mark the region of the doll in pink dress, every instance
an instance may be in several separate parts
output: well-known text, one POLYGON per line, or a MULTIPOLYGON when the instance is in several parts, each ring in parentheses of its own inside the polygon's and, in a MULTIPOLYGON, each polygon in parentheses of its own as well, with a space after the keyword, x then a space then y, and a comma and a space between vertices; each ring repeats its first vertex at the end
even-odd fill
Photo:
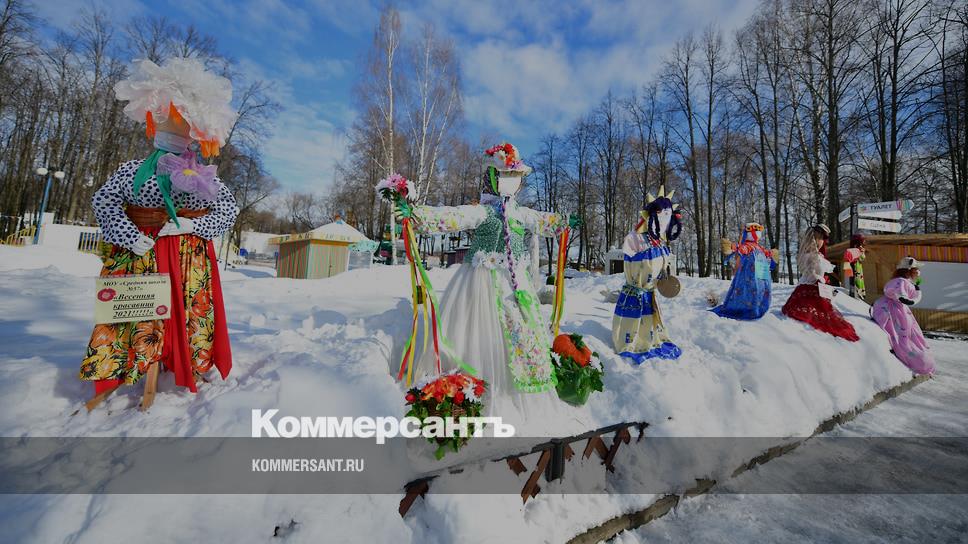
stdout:
POLYGON ((932 374, 935 368, 935 364, 919 325, 909 307, 920 301, 921 297, 919 271, 921 264, 912 257, 904 257, 897 265, 894 277, 885 285, 883 296, 876 301, 872 308, 872 318, 888 333, 893 353, 916 374, 932 374))

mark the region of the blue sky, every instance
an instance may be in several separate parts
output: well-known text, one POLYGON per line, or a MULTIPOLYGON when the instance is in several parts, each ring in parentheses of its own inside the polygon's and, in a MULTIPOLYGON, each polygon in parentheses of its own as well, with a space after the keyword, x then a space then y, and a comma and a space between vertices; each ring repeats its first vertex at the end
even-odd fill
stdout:
MULTIPOLYGON (((576 118, 592 109, 610 89, 624 95, 654 76, 668 50, 681 35, 716 22, 727 34, 746 20, 759 0, 659 0, 486 2, 469 0, 431 0, 424 2, 398 2, 405 35, 427 20, 453 39, 461 59, 467 136, 476 144, 482 134, 517 143, 526 160, 536 149, 542 134, 565 130, 576 118)), ((286 189, 323 192, 334 177, 333 166, 345 150, 344 130, 352 123, 355 114, 351 94, 359 63, 370 44, 382 1, 360 0, 92 0, 120 24, 137 14, 166 13, 175 21, 190 22, 217 39, 219 49, 234 59, 246 76, 272 81, 275 95, 285 108, 265 145, 266 166, 286 189)), ((38 13, 56 27, 68 27, 91 0, 34 0, 38 13)))

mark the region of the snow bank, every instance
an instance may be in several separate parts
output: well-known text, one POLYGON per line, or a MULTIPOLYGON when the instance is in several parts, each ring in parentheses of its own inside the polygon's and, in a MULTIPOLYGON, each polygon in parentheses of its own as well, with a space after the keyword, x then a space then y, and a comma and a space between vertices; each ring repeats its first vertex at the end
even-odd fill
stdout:
MULTIPOLYGON (((146 415, 136 411, 141 388, 125 388, 92 413, 74 413, 91 394, 91 387, 75 378, 91 326, 93 279, 100 267, 95 256, 83 254, 46 254, 39 248, 0 248, 0 436, 249 436, 250 410, 274 408, 291 415, 403 415, 403 387, 392 378, 410 323, 409 282, 405 266, 366 268, 323 280, 276 279, 268 268, 248 267, 226 273, 224 287, 235 366, 226 382, 216 377, 196 395, 174 388, 171 376, 163 374, 154 406, 146 415)), ((865 403, 874 393, 910 379, 911 373, 890 354, 886 335, 867 317, 865 304, 840 296, 836 302, 860 334, 861 342, 852 343, 815 331, 780 314, 791 287, 775 286, 773 308, 760 322, 737 322, 718 317, 707 310, 706 291, 726 292, 727 282, 684 278, 680 297, 659 302, 671 338, 683 348, 679 361, 650 361, 636 368, 615 355, 609 346, 613 304, 605 302, 600 291, 620 288, 622 276, 587 276, 568 280, 563 331, 581 333, 606 364, 605 393, 595 394, 583 409, 561 404, 539 418, 512 421, 521 436, 565 436, 620 422, 649 421, 648 436, 808 436, 820 420, 865 403)), ((544 492, 523 508, 519 496, 475 496, 434 494, 449 484, 442 477, 402 521, 395 514, 400 496, 36 496, 15 501, 3 498, 2 530, 19 541, 36 538, 45 541, 76 537, 76 542, 142 537, 143 524, 118 522, 148 511, 179 521, 169 536, 201 541, 249 540, 252 534, 270 536, 275 525, 297 522, 290 541, 313 541, 365 534, 375 541, 483 542, 501 538, 516 541, 561 541, 611 516, 649 504, 650 495, 554 495, 555 484, 544 484, 544 492), (385 521, 379 528, 370 521, 376 516, 385 521)), ((593 461, 569 469, 569 478, 589 478, 588 490, 601 489, 601 467, 593 461)), ((467 471, 460 477, 509 477, 507 469, 496 465, 467 471)), ((454 270, 431 270, 434 287, 443 292, 454 270)), ((609 478, 609 489, 622 489, 621 469, 609 478)), ((429 464, 421 462, 410 470, 414 475, 429 464)))

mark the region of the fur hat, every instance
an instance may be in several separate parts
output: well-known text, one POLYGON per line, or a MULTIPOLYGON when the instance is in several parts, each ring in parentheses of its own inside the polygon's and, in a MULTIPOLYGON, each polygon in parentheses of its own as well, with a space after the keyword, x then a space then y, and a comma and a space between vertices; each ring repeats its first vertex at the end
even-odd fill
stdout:
POLYGON ((895 269, 911 269, 915 268, 919 269, 922 267, 922 263, 914 258, 909 256, 906 256, 898 261, 895 269))

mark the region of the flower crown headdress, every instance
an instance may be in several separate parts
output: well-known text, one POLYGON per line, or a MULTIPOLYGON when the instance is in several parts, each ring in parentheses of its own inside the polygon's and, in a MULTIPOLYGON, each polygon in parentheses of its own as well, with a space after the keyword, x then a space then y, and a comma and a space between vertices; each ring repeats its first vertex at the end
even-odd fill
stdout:
POLYGON ((237 114, 231 106, 232 88, 230 81, 207 70, 200 60, 192 58, 171 58, 160 66, 148 59, 135 60, 131 76, 117 83, 114 88, 117 99, 128 102, 124 109, 126 116, 137 122, 144 120, 146 124, 146 133, 149 138, 154 137, 156 125, 172 118, 184 120, 190 127, 189 136, 199 142, 203 157, 210 157, 218 154, 237 118, 237 114))
POLYGON ((484 167, 494 167, 500 172, 513 175, 527 175, 533 170, 523 162, 516 147, 508 142, 505 142, 485 150, 485 154, 484 167))

